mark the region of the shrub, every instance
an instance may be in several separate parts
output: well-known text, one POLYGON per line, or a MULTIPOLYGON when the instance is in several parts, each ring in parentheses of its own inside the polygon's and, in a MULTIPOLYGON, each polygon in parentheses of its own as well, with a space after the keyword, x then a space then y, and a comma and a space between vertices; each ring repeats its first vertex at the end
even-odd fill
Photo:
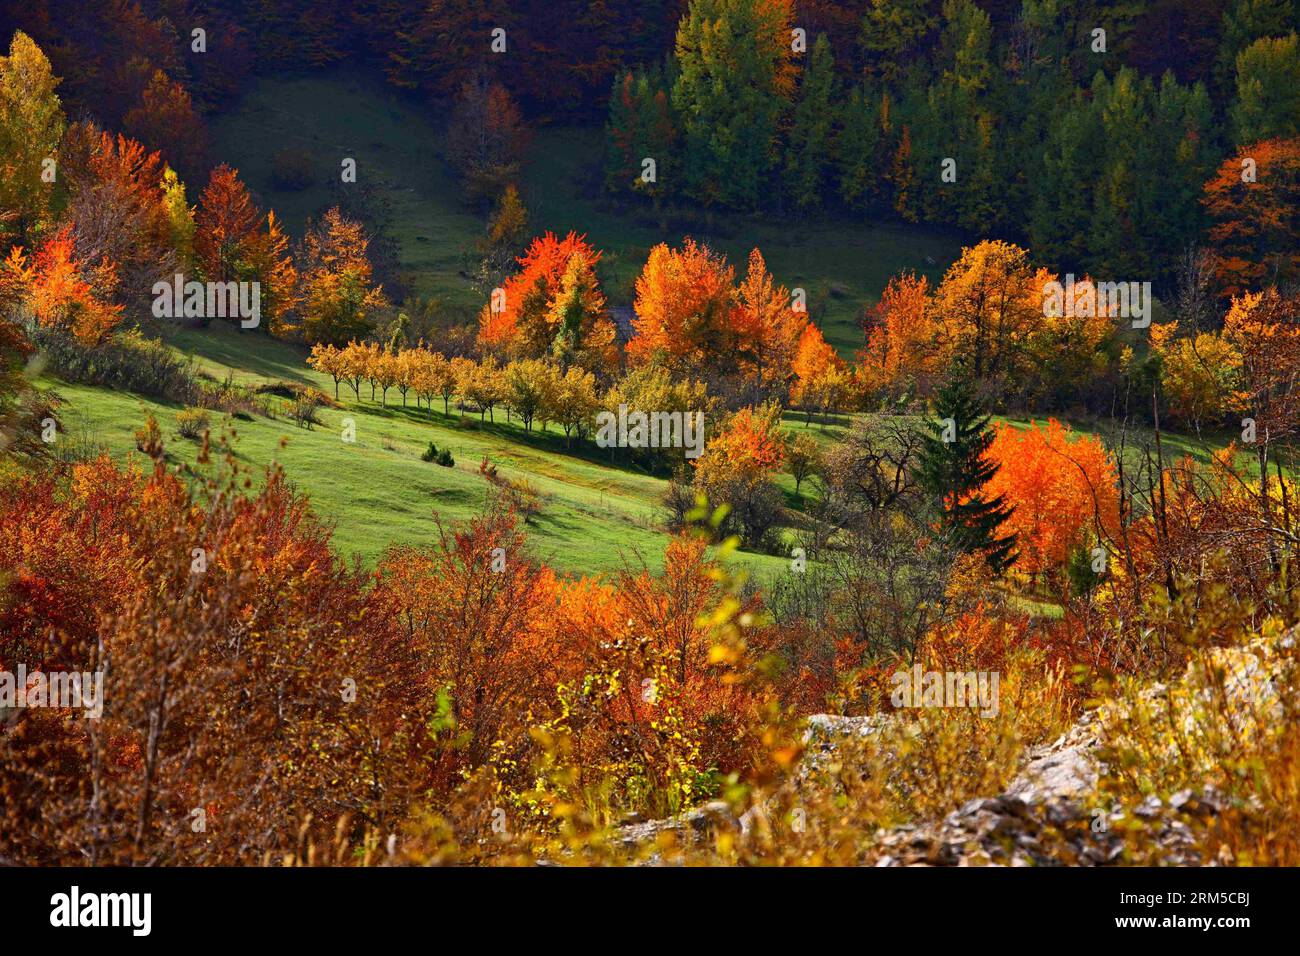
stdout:
POLYGON ((165 470, 121 469, 106 459, 30 476, 0 490, 0 607, 4 608, 5 659, 30 661, 32 667, 96 670, 103 647, 112 647, 111 667, 104 667, 98 735, 56 707, 27 710, 6 726, 0 753, 0 858, 20 865, 85 862, 122 866, 143 859, 161 865, 252 865, 282 858, 296 847, 326 846, 357 817, 386 828, 404 818, 419 768, 420 739, 426 719, 419 697, 419 658, 402 650, 369 612, 364 575, 346 566, 330 549, 329 533, 275 471, 254 496, 238 493, 245 479, 229 455, 218 467, 183 477, 165 470), (68 567, 85 573, 41 575, 49 607, 68 612, 54 625, 43 601, 29 600, 28 569, 68 567), (198 833, 191 829, 191 809, 204 806, 222 822, 198 833), (190 558, 197 541, 210 550, 206 572, 194 575, 190 558), (335 690, 349 678, 365 690, 348 702, 335 690), (353 736, 362 728, 375 745, 358 747, 353 736), (83 784, 104 767, 98 788, 83 784))
POLYGON ((438 453, 436 460, 437 464, 444 467, 455 467, 455 460, 448 450, 444 449, 438 453))
POLYGON ((167 399, 189 405, 198 404, 203 389, 191 362, 182 358, 159 340, 146 338, 137 330, 122 332, 92 348, 57 330, 36 327, 30 330, 31 342, 46 356, 48 369, 66 380, 167 399))
POLYGON ((434 442, 430 441, 427 448, 421 455, 421 460, 427 462, 433 462, 438 460, 439 452, 434 442))
POLYGON ((201 408, 186 408, 177 414, 177 427, 181 436, 188 439, 196 439, 202 436, 210 427, 210 420, 208 414, 201 408))
POLYGON ((161 430, 156 420, 152 414, 148 414, 144 424, 134 432, 135 445, 138 451, 155 458, 162 453, 162 439, 161 430))
POLYGON ((299 425, 309 428, 314 424, 319 423, 319 419, 317 413, 320 403, 316 394, 309 390, 303 390, 297 393, 289 409, 291 418, 299 425))

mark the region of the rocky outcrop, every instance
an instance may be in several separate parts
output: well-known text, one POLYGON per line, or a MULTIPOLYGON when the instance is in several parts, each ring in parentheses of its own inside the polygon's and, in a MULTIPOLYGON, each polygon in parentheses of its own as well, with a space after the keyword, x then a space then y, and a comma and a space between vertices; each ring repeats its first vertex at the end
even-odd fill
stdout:
MULTIPOLYGON (((1215 865, 1196 844, 1189 821, 1222 813, 1226 802, 1214 789, 1182 790, 1165 801, 1155 795, 1126 811, 1106 807, 1095 792, 1106 769, 1100 754, 1107 732, 1126 707, 1164 708, 1176 697, 1180 714, 1192 714, 1198 702, 1209 704, 1211 694, 1226 695, 1226 712, 1238 733, 1258 733, 1281 708, 1278 682, 1279 652, 1293 650, 1300 629, 1265 641, 1261 639, 1244 648, 1216 648, 1205 652, 1220 677, 1207 686, 1202 670, 1190 666, 1181 680, 1171 685, 1151 684, 1130 703, 1084 714, 1069 731, 1051 743, 1029 749, 1024 765, 1002 793, 970 801, 940 820, 902 826, 876 834, 874 861, 879 866, 924 865, 1005 865, 1014 866, 1105 865, 1120 862, 1124 847, 1119 828, 1140 823, 1163 863, 1170 865, 1215 865)), ((829 770, 842 774, 856 744, 884 730, 895 718, 888 715, 849 717, 821 714, 807 718, 803 759, 788 785, 796 790, 836 784, 829 770)), ((670 831, 676 840, 701 845, 725 830, 747 835, 764 811, 758 806, 738 817, 720 800, 673 819, 631 824, 621 829, 619 839, 627 846, 643 845, 670 831)), ((1184 732, 1192 736, 1198 731, 1188 715, 1184 732)))
POLYGON ((676 845, 690 845, 712 840, 718 832, 740 829, 740 823, 729 805, 724 801, 710 801, 679 816, 651 821, 631 821, 620 827, 615 838, 616 843, 628 849, 655 843, 663 833, 672 833, 676 845))

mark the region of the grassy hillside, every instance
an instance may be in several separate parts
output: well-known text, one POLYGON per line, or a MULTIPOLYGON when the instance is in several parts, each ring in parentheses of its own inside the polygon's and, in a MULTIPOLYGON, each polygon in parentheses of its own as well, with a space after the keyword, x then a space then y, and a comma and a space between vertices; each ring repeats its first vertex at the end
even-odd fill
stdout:
MULTIPOLYGON (((506 478, 528 480, 541 495, 542 508, 529 527, 536 555, 566 573, 597 573, 644 560, 649 567, 659 567, 667 538, 662 528, 664 479, 609 465, 593 448, 569 453, 559 429, 528 437, 499 412, 497 424, 480 425, 476 416, 450 416, 402 405, 399 393, 390 390, 388 409, 370 401, 368 387, 362 386, 363 402, 355 402, 346 386, 341 393, 343 409, 321 411, 322 423, 308 431, 287 418, 213 419, 213 430, 234 429, 237 458, 258 471, 277 460, 322 516, 336 524, 335 542, 342 554, 373 562, 389 545, 431 542, 436 534, 434 510, 445 520, 460 520, 479 512, 488 498, 489 485, 477 472, 485 455, 506 478), (457 466, 448 469, 419 459, 430 440, 452 452, 457 466), (344 418, 355 420, 356 443, 345 443, 341 436, 344 418)), ((176 329, 168 339, 212 378, 253 386, 277 381, 310 383, 332 395, 333 382, 304 365, 304 350, 216 322, 207 330, 176 329)), ((168 450, 177 460, 193 462, 199 443, 180 438, 174 422, 180 406, 104 389, 47 380, 41 386, 54 389, 66 402, 62 412, 69 434, 88 436, 118 458, 142 458, 134 449, 133 432, 151 412, 162 427, 168 450)), ((760 573, 785 567, 778 558, 746 554, 740 559, 760 573)))
MULTIPOLYGON (((359 404, 345 385, 340 392, 342 408, 321 410, 321 424, 307 430, 285 417, 213 418, 213 430, 233 429, 238 459, 258 472, 276 460, 295 484, 310 497, 317 512, 336 525, 335 543, 342 554, 373 563, 390 545, 430 542, 436 533, 434 511, 447 520, 461 520, 481 511, 490 487, 477 470, 486 455, 504 477, 531 482, 542 498, 542 508, 529 527, 537 555, 566 573, 597 573, 645 560, 649 567, 659 567, 666 538, 662 500, 668 484, 664 479, 610 464, 604 453, 589 445, 568 449, 558 428, 528 436, 499 410, 496 423, 480 424, 476 416, 443 415, 437 402, 433 413, 401 405, 400 395, 392 389, 387 409, 370 400, 364 384, 359 404), (419 459, 430 441, 453 452, 457 466, 447 469, 419 459), (343 419, 355 420, 356 443, 342 441, 343 419)), ((332 395, 333 381, 304 365, 306 350, 219 322, 204 330, 170 327, 166 339, 209 377, 251 386, 278 382, 311 384, 332 395)), ((180 406, 111 390, 46 379, 40 383, 65 399, 62 415, 70 435, 89 437, 118 458, 142 458, 134 449, 133 432, 152 412, 163 430, 171 456, 192 463, 199 443, 179 437, 175 423, 180 406)), ((847 416, 835 424, 805 426, 801 415, 787 412, 787 429, 812 435, 825 447, 845 436, 852 424, 847 416)), ((1202 459, 1222 440, 1208 445, 1190 438, 1166 434, 1166 455, 1190 454, 1202 459)), ((738 559, 760 577, 785 571, 788 566, 780 557, 742 553, 738 559)), ((777 479, 791 504, 797 504, 792 477, 782 473, 777 479)))
MULTIPOLYGON (((358 182, 370 182, 392 207, 392 234, 399 246, 399 270, 411 291, 440 298, 453 313, 471 316, 482 303, 464 270, 465 258, 485 228, 485 213, 463 202, 454 172, 441 160, 441 138, 447 119, 446 106, 412 100, 363 72, 343 75, 263 78, 232 110, 213 120, 215 154, 233 165, 266 206, 274 208, 296 236, 307 218, 328 205, 344 156, 356 159, 358 182), (275 154, 288 145, 310 153, 316 182, 302 191, 276 189, 271 177, 275 154)), ((924 228, 792 215, 785 218, 719 219, 711 230, 692 229, 694 236, 724 252, 742 274, 750 249, 759 246, 776 278, 788 287, 804 287, 812 313, 823 324, 828 340, 847 357, 862 343, 857 321, 865 306, 875 301, 890 276, 908 269, 938 278, 961 249, 957 238, 924 228)), ((661 225, 635 211, 610 209, 601 192, 602 130, 561 127, 538 130, 520 188, 529 212, 530 233, 580 231, 605 253, 602 265, 607 294, 614 305, 631 305, 634 279, 654 244, 681 241, 685 230, 661 225)))

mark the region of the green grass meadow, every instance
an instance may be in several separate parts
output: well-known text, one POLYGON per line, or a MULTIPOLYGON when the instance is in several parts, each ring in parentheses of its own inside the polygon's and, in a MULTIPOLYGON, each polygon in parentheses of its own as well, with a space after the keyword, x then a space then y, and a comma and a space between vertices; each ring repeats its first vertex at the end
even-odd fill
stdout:
MULTIPOLYGON (((528 435, 498 409, 496 423, 480 424, 477 415, 444 414, 438 401, 433 411, 416 408, 413 395, 404 409, 399 392, 390 389, 387 408, 369 400, 369 387, 363 384, 359 403, 345 385, 339 393, 343 409, 322 409, 321 423, 308 430, 286 417, 241 419, 213 414, 212 434, 233 430, 236 460, 258 473, 277 461, 295 486, 309 496, 316 511, 335 525, 335 543, 341 554, 373 564, 390 545, 430 543, 436 540, 435 512, 445 521, 460 521, 480 512, 489 499, 490 485, 477 471, 485 456, 505 478, 529 481, 541 497, 541 509, 527 527, 536 557, 567 573, 594 574, 629 566, 660 567, 666 538, 662 500, 668 480, 612 464, 591 444, 569 450, 558 427, 528 435), (457 464, 451 469, 420 460, 429 442, 450 450, 457 464), (342 440, 345 418, 355 423, 355 442, 342 440)), ((61 411, 66 432, 103 446, 114 458, 146 462, 134 448, 134 432, 151 413, 162 428, 167 451, 175 460, 193 464, 200 443, 182 438, 175 427, 180 405, 99 388, 46 379, 39 382, 65 401, 61 411)), ((309 383, 332 395, 333 381, 306 366, 304 349, 216 322, 208 329, 177 329, 166 338, 212 378, 249 386, 277 382, 309 383)), ((738 560, 755 572, 769 572, 785 566, 781 559, 765 555, 742 555, 738 560)))

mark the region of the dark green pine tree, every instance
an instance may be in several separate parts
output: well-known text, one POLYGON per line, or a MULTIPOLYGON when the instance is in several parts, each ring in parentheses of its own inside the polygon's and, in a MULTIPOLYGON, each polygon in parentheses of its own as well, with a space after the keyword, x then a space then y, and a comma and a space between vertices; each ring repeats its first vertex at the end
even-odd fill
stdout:
POLYGON ((926 421, 918 476, 921 486, 939 502, 943 525, 961 550, 968 553, 982 553, 995 573, 1002 574, 1016 559, 1015 536, 998 537, 998 528, 1013 512, 1001 495, 990 499, 980 492, 997 471, 997 466, 984 457, 994 437, 989 417, 983 410, 968 379, 956 377, 939 389, 935 404, 935 418, 926 421))

